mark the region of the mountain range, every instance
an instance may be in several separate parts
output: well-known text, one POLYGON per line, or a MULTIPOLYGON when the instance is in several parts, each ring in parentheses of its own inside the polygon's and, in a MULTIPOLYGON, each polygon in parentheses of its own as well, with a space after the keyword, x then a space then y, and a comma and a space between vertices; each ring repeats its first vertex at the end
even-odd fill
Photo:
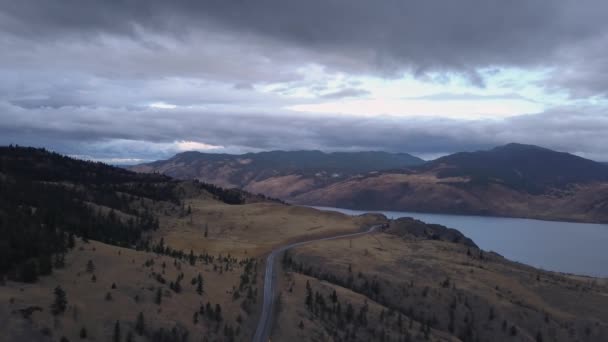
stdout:
POLYGON ((237 155, 190 152, 181 153, 167 160, 133 166, 131 170, 142 172, 157 172, 181 179, 196 179, 226 187, 235 187, 298 204, 338 207, 369 210, 391 210, 502 216, 592 222, 608 222, 608 166, 585 158, 536 146, 513 143, 483 151, 454 153, 428 162, 408 154, 379 152, 325 153, 318 151, 278 151, 237 155))

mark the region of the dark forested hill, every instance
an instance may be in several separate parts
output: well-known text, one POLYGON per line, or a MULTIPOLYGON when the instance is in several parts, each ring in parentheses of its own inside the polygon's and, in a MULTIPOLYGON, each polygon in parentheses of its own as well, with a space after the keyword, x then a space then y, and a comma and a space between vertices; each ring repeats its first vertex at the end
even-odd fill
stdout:
POLYGON ((453 177, 469 177, 474 182, 480 183, 487 182, 497 182, 518 190, 524 190, 532 192, 538 192, 548 187, 560 186, 575 183, 587 183, 597 181, 608 181, 608 167, 603 164, 567 153, 559 152, 536 146, 511 143, 486 151, 456 153, 427 163, 421 169, 426 170, 439 169, 438 175, 440 178, 453 177))
POLYGON ((143 175, 102 164, 73 159, 41 149, 14 147, 0 147, 0 245, 0 274, 9 273, 12 277, 27 281, 34 281, 38 274, 48 274, 53 266, 62 263, 61 256, 73 243, 75 235, 124 246, 135 245, 143 231, 157 229, 158 220, 145 209, 145 201, 165 201, 177 203, 179 198, 174 190, 176 183, 166 176, 153 174, 143 175), (56 255, 55 260, 51 260, 52 255, 56 255))
MULTIPOLYGON (((182 192, 179 187, 180 183, 164 175, 156 174, 140 174, 100 163, 78 160, 41 149, 17 147, 0 147, 0 278, 7 274, 12 278, 33 282, 39 274, 48 274, 54 265, 61 265, 63 254, 73 245, 75 236, 121 246, 134 246, 141 243, 142 232, 158 229, 158 221, 153 207, 158 203, 176 207, 181 204, 182 192)), ((216 186, 196 182, 196 186, 224 202, 235 204, 243 201, 241 192, 225 190, 216 186)))

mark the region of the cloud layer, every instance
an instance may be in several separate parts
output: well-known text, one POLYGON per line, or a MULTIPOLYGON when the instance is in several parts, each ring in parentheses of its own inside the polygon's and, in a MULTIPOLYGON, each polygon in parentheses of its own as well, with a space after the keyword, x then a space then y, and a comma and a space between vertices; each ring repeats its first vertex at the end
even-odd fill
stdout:
POLYGON ((429 155, 484 148, 513 141, 538 144, 608 161, 608 100, 608 60, 604 55, 608 37, 608 4, 604 1, 499 1, 407 1, 321 0, 299 1, 271 0, 247 1, 0 1, 0 142, 43 146, 74 155, 111 161, 134 161, 164 158, 187 147, 234 152, 280 149, 366 150, 403 151, 429 155), (363 103, 400 102, 392 114, 374 108, 364 116, 347 108, 363 103), (327 103, 336 103, 333 111, 295 112, 286 108, 327 108, 327 103), (499 119, 488 105, 488 97, 510 114, 499 119), (471 105, 472 118, 455 117, 450 111, 465 111, 471 105), (412 106, 412 98, 433 103, 421 109, 412 106), (443 101, 455 101, 454 108, 436 105, 443 101), (389 93, 379 91, 388 84, 396 84, 389 93), (410 83, 398 83, 406 77, 414 77, 410 83), (515 100, 524 104, 510 108, 515 100))

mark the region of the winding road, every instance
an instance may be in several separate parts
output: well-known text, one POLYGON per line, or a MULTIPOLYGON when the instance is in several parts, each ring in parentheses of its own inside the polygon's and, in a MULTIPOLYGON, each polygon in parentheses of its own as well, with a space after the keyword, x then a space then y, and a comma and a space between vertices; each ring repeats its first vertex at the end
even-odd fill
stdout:
POLYGON ((275 290, 275 268, 274 268, 276 257, 286 250, 311 243, 322 241, 356 237, 371 233, 383 226, 381 225, 374 225, 367 230, 362 232, 345 234, 294 243, 279 247, 271 252, 267 258, 264 279, 264 286, 262 311, 255 334, 253 338, 253 342, 266 342, 269 340, 272 323, 272 312, 276 295, 275 290))

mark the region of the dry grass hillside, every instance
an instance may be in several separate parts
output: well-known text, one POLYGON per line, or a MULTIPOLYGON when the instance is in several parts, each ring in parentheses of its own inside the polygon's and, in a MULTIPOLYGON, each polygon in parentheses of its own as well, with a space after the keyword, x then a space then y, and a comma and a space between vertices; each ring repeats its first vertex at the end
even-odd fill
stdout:
MULTIPOLYGON (((273 247, 304 238, 356 231, 383 219, 373 215, 355 218, 336 213, 322 212, 311 208, 290 206, 270 201, 231 205, 215 200, 214 196, 188 183, 182 183, 179 189, 185 199, 181 207, 163 202, 143 201, 137 204, 159 215, 160 229, 144 234, 153 253, 77 239, 76 246, 66 254, 63 266, 55 267, 51 275, 42 277, 34 284, 6 281, 0 287, 0 320, 4 329, 0 341, 58 341, 64 337, 70 341, 83 340, 109 341, 114 339, 117 320, 122 341, 249 341, 257 323, 264 257, 273 247), (55 299, 54 289, 58 286, 66 293, 67 301, 65 312, 53 314, 51 306, 55 299), (140 311, 144 319, 144 330, 139 333, 137 321, 140 311), (198 293, 200 273, 202 281, 202 293, 198 293), (219 317, 216 305, 222 310, 219 317)), ((124 214, 117 211, 118 218, 124 214)))
POLYGON ((155 239, 163 238, 168 245, 186 251, 191 249, 199 253, 229 253, 234 256, 260 256, 270 251, 273 247, 303 238, 333 235, 346 232, 354 232, 384 219, 376 215, 368 215, 357 217, 350 217, 336 212, 320 211, 312 208, 293 206, 270 202, 262 202, 239 205, 230 205, 200 196, 188 198, 185 202, 192 212, 187 215, 172 215, 161 218, 161 229, 154 234, 155 239))
POLYGON ((300 247, 290 252, 287 258, 288 272, 282 276, 282 302, 290 304, 282 307, 274 340, 310 341, 373 341, 446 340, 448 334, 452 340, 475 341, 608 341, 608 287, 605 280, 570 276, 538 270, 462 244, 420 239, 392 227, 388 233, 378 233, 354 239, 326 241, 300 247), (344 313, 344 307, 351 303, 356 313, 367 303, 371 309, 367 314, 367 324, 350 323, 344 313), (309 280, 314 292, 319 291, 324 298, 319 305, 315 293, 311 309, 307 308, 305 284, 309 280), (342 314, 336 314, 336 307, 329 295, 333 290, 337 292, 342 314), (301 320, 307 330, 305 334, 296 328, 301 320), (427 338, 421 324, 430 328, 427 338), (306 336, 317 336, 313 340, 306 336))
POLYGON ((59 341, 63 336, 71 341, 86 340, 113 341, 117 320, 122 341, 127 341, 129 335, 132 341, 182 341, 185 335, 189 341, 229 340, 230 335, 237 341, 248 341, 253 331, 257 317, 258 284, 256 284, 258 264, 256 260, 252 260, 248 270, 246 260, 220 259, 216 256, 213 260, 196 258, 192 265, 189 260, 179 260, 171 257, 112 246, 92 241, 86 243, 79 241, 73 251, 67 254, 64 268, 56 269, 51 276, 41 277, 37 283, 27 284, 8 281, 0 287, 0 320, 3 330, 0 341, 59 341), (53 315, 51 306, 55 299, 53 291, 58 285, 66 292, 67 304, 64 312, 53 315), (203 279, 202 293, 197 293, 199 273, 203 279), (143 329, 139 330, 137 322, 140 312, 143 316, 143 329), (241 276, 248 273, 249 280, 243 283, 241 276), (222 311, 217 311, 216 303, 222 311))
POLYGON ((475 184, 463 177, 438 178, 433 172, 422 174, 392 173, 380 173, 338 182, 328 186, 294 196, 290 200, 295 203, 308 204, 312 203, 316 205, 371 210, 405 210, 427 212, 490 215, 590 222, 608 222, 608 183, 577 184, 564 188, 556 188, 543 193, 535 194, 515 190, 500 184, 475 184))

